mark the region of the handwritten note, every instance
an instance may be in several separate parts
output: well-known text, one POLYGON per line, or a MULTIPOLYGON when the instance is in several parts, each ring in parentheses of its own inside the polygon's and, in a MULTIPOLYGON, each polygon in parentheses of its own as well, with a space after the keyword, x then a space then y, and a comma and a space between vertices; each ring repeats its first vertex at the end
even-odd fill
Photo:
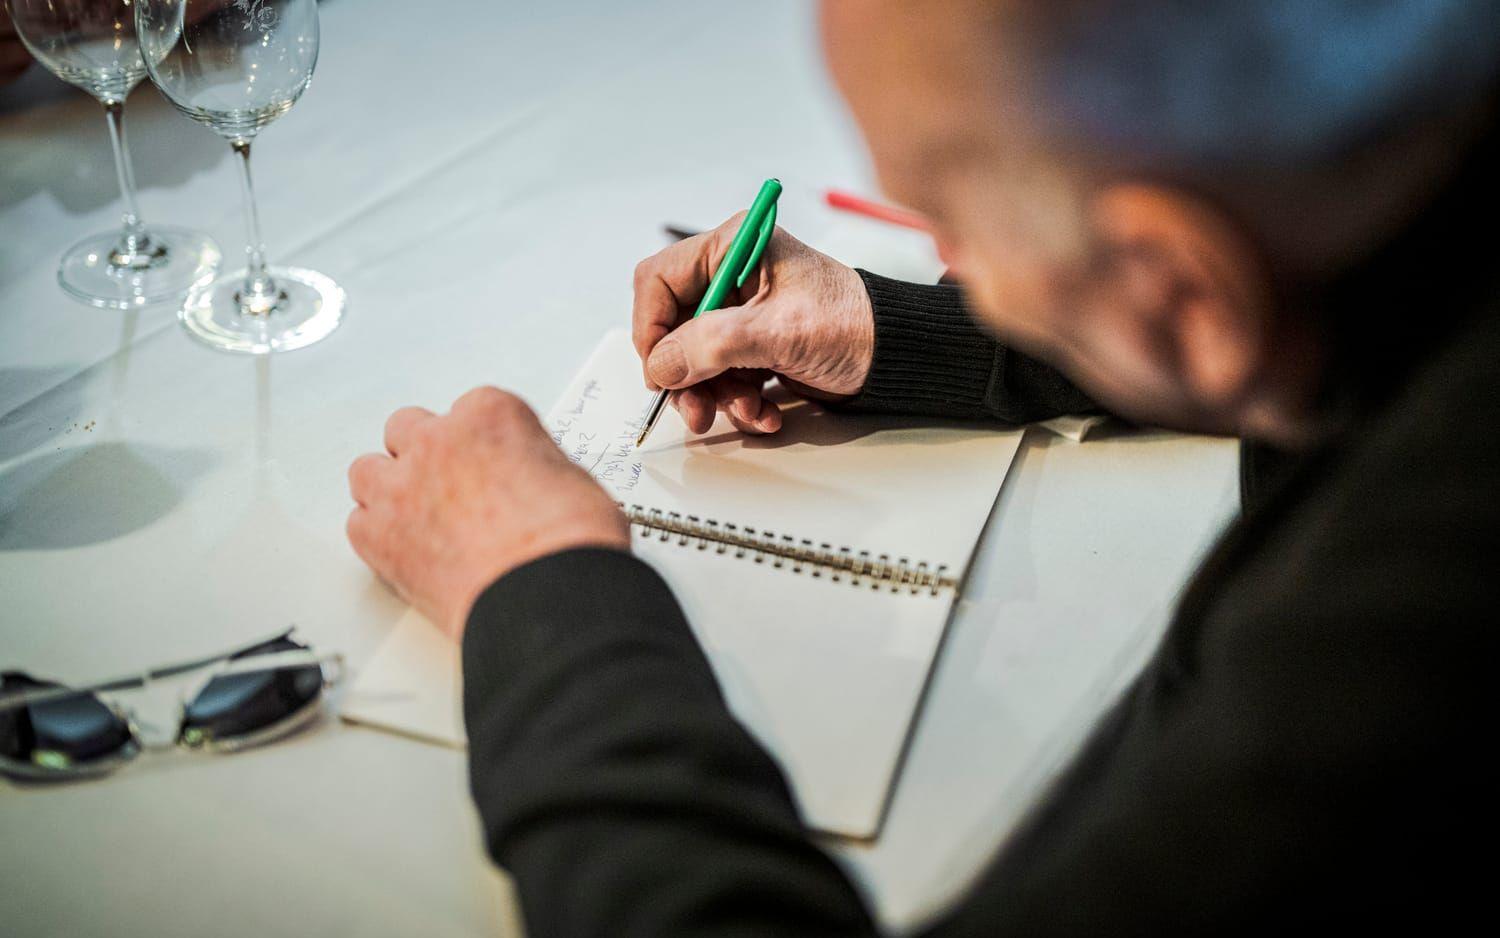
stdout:
POLYGON ((651 397, 642 382, 638 367, 607 343, 596 354, 548 417, 548 424, 553 440, 573 462, 580 465, 623 501, 638 487, 643 473, 642 459, 634 443, 651 397))

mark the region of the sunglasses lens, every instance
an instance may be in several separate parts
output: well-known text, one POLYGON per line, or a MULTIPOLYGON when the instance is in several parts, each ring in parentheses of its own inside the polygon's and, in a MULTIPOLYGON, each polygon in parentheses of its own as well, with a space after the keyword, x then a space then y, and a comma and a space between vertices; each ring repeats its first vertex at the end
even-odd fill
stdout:
MULTIPOLYGON (((107 770, 121 759, 134 756, 138 749, 129 725, 92 694, 82 694, 0 711, 0 770, 10 767, 6 774, 21 774, 28 778, 63 777, 107 770)), ((12 672, 0 676, 0 696, 61 686, 12 672)))
MULTIPOLYGON (((228 748, 264 741, 258 734, 284 723, 288 732, 300 725, 291 718, 307 712, 311 704, 320 697, 323 686, 322 668, 315 664, 274 670, 226 675, 213 678, 186 707, 180 737, 182 744, 192 747, 216 745, 228 748)), ((234 659, 285 651, 307 650, 304 646, 284 636, 236 654, 234 659)))

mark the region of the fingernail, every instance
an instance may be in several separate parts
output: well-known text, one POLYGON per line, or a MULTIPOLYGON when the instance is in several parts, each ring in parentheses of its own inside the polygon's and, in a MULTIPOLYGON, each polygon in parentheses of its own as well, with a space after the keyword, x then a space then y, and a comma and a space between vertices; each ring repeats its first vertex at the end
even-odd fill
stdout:
POLYGON ((648 359, 648 369, 653 380, 664 388, 679 383, 687 376, 689 370, 685 355, 679 341, 669 337, 658 343, 648 359))

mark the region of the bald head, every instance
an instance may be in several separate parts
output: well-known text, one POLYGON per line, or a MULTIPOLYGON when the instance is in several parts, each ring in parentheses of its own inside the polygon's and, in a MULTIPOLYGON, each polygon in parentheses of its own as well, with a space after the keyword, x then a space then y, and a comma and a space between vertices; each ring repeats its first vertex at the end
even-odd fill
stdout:
POLYGON ((1375 249, 1430 199, 1492 119, 1500 60, 1500 3, 1480 0, 823 0, 821 18, 828 63, 868 142, 882 185, 891 196, 930 215, 939 240, 990 325, 1014 343, 1067 365, 1097 393, 1127 413, 1235 432, 1283 432, 1309 396, 1318 354, 1274 299, 1284 284, 1331 278, 1375 249))
POLYGON ((1173 182, 1219 199, 1290 264, 1303 268, 1341 262, 1367 248, 1417 205, 1492 117, 1500 78, 1500 4, 1489 0, 1032 0, 827 0, 822 4, 826 52, 895 195, 917 204, 934 195, 909 180, 968 157, 1029 174, 1041 163, 1092 179, 1131 176, 1173 182))

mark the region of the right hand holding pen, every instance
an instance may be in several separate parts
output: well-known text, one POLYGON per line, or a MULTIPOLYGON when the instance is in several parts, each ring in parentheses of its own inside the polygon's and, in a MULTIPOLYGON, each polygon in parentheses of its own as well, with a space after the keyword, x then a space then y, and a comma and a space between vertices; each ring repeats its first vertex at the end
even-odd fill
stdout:
POLYGON ((744 213, 739 213, 717 228, 676 243, 637 265, 634 282, 633 338, 649 387, 677 389, 671 400, 693 433, 706 433, 720 409, 742 432, 771 434, 781 427, 781 413, 776 404, 763 396, 764 385, 773 377, 800 395, 823 400, 847 398, 861 391, 871 365, 874 345, 873 315, 867 291, 857 272, 812 249, 778 227, 757 268, 723 308, 692 319, 694 309, 734 237, 744 213))

